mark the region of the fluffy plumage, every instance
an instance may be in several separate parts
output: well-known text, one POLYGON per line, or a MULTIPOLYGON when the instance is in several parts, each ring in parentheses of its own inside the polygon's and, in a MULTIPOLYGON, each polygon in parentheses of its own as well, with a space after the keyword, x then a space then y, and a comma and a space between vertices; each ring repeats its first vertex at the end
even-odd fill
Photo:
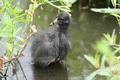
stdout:
POLYGON ((32 53, 33 61, 34 63, 39 65, 42 66, 47 66, 52 63, 61 61, 62 60, 65 58, 68 52, 69 47, 70 49, 70 44, 71 44, 68 38, 68 32, 67 32, 70 22, 70 15, 69 17, 68 13, 64 12, 60 12, 62 13, 58 14, 57 19, 57 23, 53 25, 53 27, 43 31, 39 31, 34 35, 32 45, 32 53))

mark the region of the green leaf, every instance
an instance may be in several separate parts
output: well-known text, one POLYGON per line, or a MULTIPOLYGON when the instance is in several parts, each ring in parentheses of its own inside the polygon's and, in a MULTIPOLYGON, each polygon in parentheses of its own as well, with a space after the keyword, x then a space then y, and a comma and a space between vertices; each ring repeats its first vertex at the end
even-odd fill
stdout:
POLYGON ((59 0, 65 3, 67 5, 68 4, 72 4, 76 2, 78 0, 59 0))
POLYGON ((19 14, 23 11, 20 7, 20 2, 17 2, 14 8, 15 13, 18 14, 19 14))
POLYGON ((2 14, 5 9, 3 6, 1 9, 0 7, 0 14, 2 14))
POLYGON ((120 80, 120 76, 112 76, 114 77, 110 78, 110 80, 120 80))
POLYGON ((4 54, 8 57, 10 57, 10 56, 12 53, 11 54, 12 50, 12 44, 8 43, 4 43, 0 42, 0 43, 6 50, 6 54, 4 54))
POLYGON ((103 55, 105 55, 106 59, 108 60, 112 60, 113 56, 112 51, 109 45, 109 42, 104 39, 102 39, 102 40, 97 42, 96 46, 97 48, 95 49, 103 55))
POLYGON ((25 39, 22 38, 18 36, 16 36, 17 39, 24 43, 25 41, 26 43, 25 39))
POLYGON ((0 32, 0 37, 4 37, 7 38, 5 37, 9 38, 13 37, 13 35, 6 32, 0 32))
POLYGON ((117 49, 113 51, 113 54, 116 55, 119 51, 120 53, 120 46, 119 48, 115 48, 117 49))
POLYGON ((59 10, 67 12, 70 12, 70 8, 68 7, 64 7, 63 9, 63 6, 61 7, 52 3, 48 1, 47 3, 52 6, 59 9, 59 10))
POLYGON ((113 6, 116 8, 117 2, 117 0, 111 0, 113 6))
POLYGON ((96 75, 109 76, 107 77, 111 76, 112 73, 111 73, 109 69, 105 68, 101 68, 93 72, 87 77, 86 78, 85 80, 93 80, 94 79, 96 75))
POLYGON ((115 34, 115 30, 113 30, 113 32, 111 36, 110 35, 109 33, 105 34, 104 35, 104 36, 110 44, 111 45, 117 44, 116 43, 117 35, 115 34))
POLYGON ((19 31, 23 28, 21 27, 16 27, 18 26, 14 27, 13 37, 17 36, 18 32, 21 32, 19 31))
POLYGON ((95 8, 91 8, 91 10, 95 12, 105 13, 109 13, 113 14, 111 13, 120 14, 120 9, 116 9, 106 8, 101 8, 99 9, 95 8))
POLYGON ((85 58, 96 68, 98 68, 100 64, 99 65, 100 61, 100 55, 95 54, 97 55, 95 57, 91 56, 84 55, 85 58))
POLYGON ((95 78, 96 75, 105 76, 109 78, 112 77, 114 79, 116 78, 114 76, 116 76, 117 80, 119 76, 120 75, 116 76, 114 73, 120 73, 120 64, 116 64, 116 65, 110 67, 103 67, 103 68, 101 68, 91 73, 85 80, 92 80, 93 78, 95 78), (114 78, 113 77, 114 77, 114 78))

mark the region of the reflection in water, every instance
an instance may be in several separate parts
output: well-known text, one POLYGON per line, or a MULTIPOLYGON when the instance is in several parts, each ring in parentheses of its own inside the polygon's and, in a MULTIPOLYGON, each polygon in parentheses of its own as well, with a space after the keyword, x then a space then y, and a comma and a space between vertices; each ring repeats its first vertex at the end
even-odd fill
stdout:
MULTIPOLYGON (((28 80, 68 80, 68 74, 67 67, 66 67, 59 63, 54 64, 49 66, 50 67, 42 68, 38 67, 31 64, 32 63, 31 58, 31 41, 30 41, 27 46, 27 47, 24 52, 24 57, 20 58, 20 61, 24 70, 28 80)), ((18 73, 19 80, 25 80, 25 79, 22 72, 19 70, 18 73)), ((16 80, 16 76, 15 79, 13 80, 16 80)))
POLYGON ((49 67, 45 68, 41 68, 33 66, 32 70, 33 68, 33 80, 68 80, 67 70, 66 67, 65 67, 62 65, 58 63, 56 64, 50 65, 49 67))
POLYGON ((44 6, 39 6, 35 11, 33 19, 33 24, 40 28, 45 28, 49 26, 50 24, 55 18, 58 12, 57 13, 57 9, 49 5, 42 5, 44 6))

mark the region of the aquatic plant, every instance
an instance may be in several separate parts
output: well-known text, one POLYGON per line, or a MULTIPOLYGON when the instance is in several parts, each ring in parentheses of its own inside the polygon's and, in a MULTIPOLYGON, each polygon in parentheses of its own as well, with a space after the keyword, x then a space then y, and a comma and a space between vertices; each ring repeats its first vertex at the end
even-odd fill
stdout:
MULTIPOLYGON (((96 76, 102 76, 106 77, 106 80, 120 80, 120 55, 119 57, 120 50, 120 46, 118 42, 117 44, 117 35, 115 34, 115 30, 113 30, 113 33, 111 35, 107 33, 108 34, 104 34, 104 38, 100 39, 102 40, 97 41, 96 45, 94 46, 97 53, 95 56, 91 56, 85 55, 84 57, 97 69, 89 75, 86 79, 87 80, 94 80, 96 76)), ((90 9, 93 11, 103 13, 108 13, 115 16, 118 20, 118 23, 120 23, 119 20, 120 22, 120 15, 119 17, 120 12, 119 9, 116 9, 117 4, 119 6, 120 3, 119 0, 111 0, 113 5, 115 8, 113 9, 110 8, 106 9, 90 9)))
POLYGON ((120 80, 120 58, 119 58, 120 56, 118 55, 120 51, 120 46, 118 43, 117 45, 116 39, 116 35, 114 30, 112 35, 108 34, 104 34, 104 38, 102 38, 99 42, 98 40, 95 46, 95 51, 96 49, 97 53, 95 56, 96 57, 85 55, 85 58, 97 69, 89 75, 86 79, 87 80, 93 80, 97 75, 100 76, 104 76, 108 79, 106 80, 120 80))
POLYGON ((96 8, 91 8, 92 11, 96 12, 105 13, 115 16, 117 19, 120 26, 120 14, 119 16, 120 12, 120 8, 119 10, 120 6, 120 0, 107 0, 109 5, 111 2, 113 6, 113 8, 110 8, 108 5, 108 8, 98 8, 100 9, 96 8))

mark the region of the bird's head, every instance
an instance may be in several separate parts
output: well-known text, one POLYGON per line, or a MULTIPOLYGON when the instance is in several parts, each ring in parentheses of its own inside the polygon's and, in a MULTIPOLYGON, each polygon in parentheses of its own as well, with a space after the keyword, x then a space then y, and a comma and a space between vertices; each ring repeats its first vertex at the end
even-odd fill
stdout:
POLYGON ((71 17, 69 13, 65 12, 62 12, 58 14, 54 22, 55 23, 59 24, 58 25, 58 28, 61 30, 67 30, 69 26, 70 22, 70 17, 71 17))

